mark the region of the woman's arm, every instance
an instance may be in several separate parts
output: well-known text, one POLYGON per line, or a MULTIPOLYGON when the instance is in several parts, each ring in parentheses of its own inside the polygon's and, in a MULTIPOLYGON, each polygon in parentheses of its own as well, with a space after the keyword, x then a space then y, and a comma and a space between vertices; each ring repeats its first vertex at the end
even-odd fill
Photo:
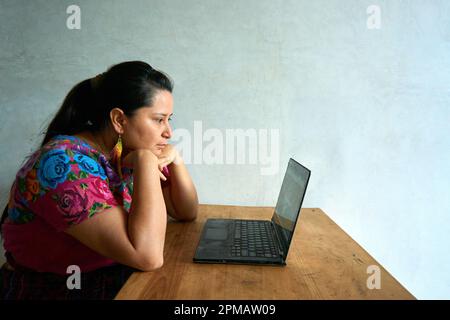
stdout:
POLYGON ((125 213, 124 209, 120 206, 107 209, 103 212, 74 226, 68 228, 66 232, 93 250, 120 263, 125 264, 144 271, 149 271, 161 267, 163 263, 163 252, 165 237, 167 217, 165 204, 160 183, 160 173, 156 156, 149 150, 138 150, 132 155, 134 166, 133 176, 134 182, 133 199, 129 215, 125 213))
POLYGON ((157 164, 157 158, 152 153, 143 151, 137 152, 134 158, 133 183, 133 195, 128 222, 128 233, 132 244, 138 252, 150 252, 151 256, 159 258, 162 264, 167 218, 165 214, 160 214, 166 211, 165 204, 160 184, 159 172, 157 164))
POLYGON ((184 221, 191 221, 196 219, 198 211, 198 198, 196 189, 182 158, 177 154, 176 158, 173 162, 169 164, 170 178, 170 184, 163 188, 164 200, 165 200, 168 213, 173 219, 184 221))

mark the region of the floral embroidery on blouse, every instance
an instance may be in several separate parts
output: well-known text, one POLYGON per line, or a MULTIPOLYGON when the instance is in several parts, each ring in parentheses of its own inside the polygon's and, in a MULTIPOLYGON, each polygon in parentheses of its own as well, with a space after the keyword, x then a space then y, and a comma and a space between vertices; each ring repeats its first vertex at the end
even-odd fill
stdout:
POLYGON ((47 220, 54 226, 61 229, 79 223, 85 219, 90 218, 101 211, 116 205, 122 205, 128 213, 131 206, 132 182, 132 170, 125 170, 124 181, 121 181, 114 168, 102 154, 80 139, 73 136, 60 135, 55 137, 32 155, 18 173, 12 188, 8 205, 8 217, 13 223, 22 224, 32 221, 37 214, 47 220))

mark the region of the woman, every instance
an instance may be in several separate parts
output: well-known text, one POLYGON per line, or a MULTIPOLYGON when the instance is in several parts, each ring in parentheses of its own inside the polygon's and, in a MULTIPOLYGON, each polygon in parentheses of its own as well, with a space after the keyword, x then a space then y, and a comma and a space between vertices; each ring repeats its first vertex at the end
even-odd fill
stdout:
POLYGON ((1 270, 1 299, 112 299, 134 270, 151 271, 162 267, 167 213, 176 220, 190 221, 196 218, 198 205, 196 189, 179 153, 168 142, 172 134, 169 122, 173 112, 172 82, 165 74, 140 61, 129 61, 112 66, 107 72, 81 82, 70 91, 49 126, 40 148, 33 154, 19 171, 11 189, 9 202, 2 217, 2 234, 7 261, 1 270), (78 284, 73 270, 80 270, 81 280, 78 284))

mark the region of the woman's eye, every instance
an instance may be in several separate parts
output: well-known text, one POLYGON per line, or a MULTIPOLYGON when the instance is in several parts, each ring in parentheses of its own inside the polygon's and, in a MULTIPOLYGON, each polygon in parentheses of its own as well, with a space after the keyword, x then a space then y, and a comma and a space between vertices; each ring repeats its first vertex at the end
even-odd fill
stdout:
MULTIPOLYGON (((160 119, 155 119, 156 122, 161 123, 165 120, 162 118, 160 119)), ((171 117, 170 119, 169 117, 168 121, 172 121, 171 117)))

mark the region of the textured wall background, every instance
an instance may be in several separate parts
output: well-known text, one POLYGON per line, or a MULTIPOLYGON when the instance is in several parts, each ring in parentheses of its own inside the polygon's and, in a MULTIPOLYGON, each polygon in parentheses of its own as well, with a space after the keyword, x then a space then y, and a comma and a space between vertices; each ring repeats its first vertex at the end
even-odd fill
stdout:
POLYGON ((144 60, 168 73, 175 81, 175 106, 174 127, 194 131, 194 120, 202 121, 203 130, 214 128, 224 133, 226 129, 279 130, 278 175, 261 175, 261 164, 208 165, 204 163, 188 165, 203 203, 274 206, 288 159, 291 155, 313 171, 304 206, 322 208, 418 298, 450 298, 449 254, 450 234, 449 166, 450 160, 449 129, 450 77, 450 4, 446 1, 284 1, 279 0, 211 1, 52 1, 0 0, 0 104, 1 108, 0 137, 2 152, 0 171, 0 205, 5 205, 11 183, 25 156, 35 148, 42 138, 39 134, 45 127, 69 90, 75 83, 104 71, 110 65, 127 60, 144 60), (68 30, 66 7, 76 3, 81 9, 81 30, 68 30), (377 4, 381 10, 381 29, 367 29, 367 7, 377 4))

